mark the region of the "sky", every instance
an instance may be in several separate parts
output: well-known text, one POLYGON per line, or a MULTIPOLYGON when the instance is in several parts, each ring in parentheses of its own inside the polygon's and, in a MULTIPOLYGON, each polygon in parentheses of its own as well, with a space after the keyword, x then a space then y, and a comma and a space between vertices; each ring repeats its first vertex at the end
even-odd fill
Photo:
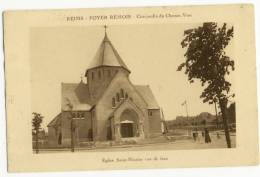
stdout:
MULTIPOLYGON (((198 80, 191 84, 188 82, 187 77, 184 72, 176 71, 178 65, 185 60, 184 55, 186 49, 182 49, 180 44, 183 38, 183 31, 197 26, 200 24, 187 24, 178 23, 174 24, 136 25, 107 26, 107 34, 110 40, 121 57, 131 71, 130 78, 133 84, 140 85, 149 85, 158 103, 162 109, 166 120, 174 119, 181 115, 186 116, 186 112, 185 107, 181 105, 186 99, 189 116, 195 116, 202 112, 207 112, 215 114, 215 110, 214 106, 207 103, 203 103, 199 97, 203 89, 198 80)), ((61 110, 61 83, 78 83, 84 75, 87 68, 93 58, 101 43, 104 36, 104 30, 103 26, 60 26, 58 27, 35 27, 31 29, 30 36, 30 40, 31 52, 30 56, 31 66, 31 97, 32 103, 31 107, 32 111, 40 113, 44 116, 43 126, 45 129, 47 125, 61 110)), ((226 50, 228 56, 233 57, 234 45, 232 41, 226 50)), ((233 73, 227 78, 232 84, 231 92, 234 91, 233 73)))

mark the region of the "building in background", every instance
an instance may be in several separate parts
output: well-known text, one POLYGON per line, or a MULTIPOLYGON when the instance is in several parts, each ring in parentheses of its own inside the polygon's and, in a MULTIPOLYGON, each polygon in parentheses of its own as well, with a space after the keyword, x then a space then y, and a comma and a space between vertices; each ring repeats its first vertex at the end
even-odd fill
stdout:
MULTIPOLYGON (((190 117, 184 116, 177 116, 176 119, 166 121, 167 127, 171 130, 178 128, 191 128, 196 129, 194 128, 202 129, 206 127, 210 127, 214 129, 223 128, 223 121, 221 115, 218 115, 216 118, 216 115, 213 115, 207 112, 203 112, 196 116, 188 116, 190 117)), ((235 103, 231 103, 227 109, 226 111, 227 111, 228 122, 231 129, 235 129, 236 127, 236 120, 235 107, 235 103)))

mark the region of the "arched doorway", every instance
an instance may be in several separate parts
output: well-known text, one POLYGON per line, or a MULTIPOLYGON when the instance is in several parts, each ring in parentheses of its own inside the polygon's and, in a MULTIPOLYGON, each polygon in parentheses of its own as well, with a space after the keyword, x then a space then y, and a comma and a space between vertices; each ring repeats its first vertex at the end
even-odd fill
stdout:
POLYGON ((121 137, 124 138, 134 137, 139 135, 138 130, 138 116, 136 112, 134 110, 130 109, 126 109, 121 115, 120 120, 120 129, 121 137))

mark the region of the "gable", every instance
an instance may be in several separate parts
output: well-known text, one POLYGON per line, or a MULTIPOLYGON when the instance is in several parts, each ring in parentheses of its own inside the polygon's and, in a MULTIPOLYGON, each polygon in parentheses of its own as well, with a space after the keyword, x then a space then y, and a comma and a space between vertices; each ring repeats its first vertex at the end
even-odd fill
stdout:
MULTIPOLYGON (((98 101, 95 108, 96 108, 96 117, 99 122, 98 125, 98 129, 102 129, 102 126, 105 126, 105 120, 106 122, 115 108, 112 103, 113 98, 115 98, 117 93, 119 94, 120 93, 120 89, 123 89, 125 94, 126 93, 129 95, 128 99, 132 98, 133 102, 144 114, 146 113, 147 105, 145 101, 140 95, 139 93, 129 80, 127 76, 124 73, 118 72, 114 77, 101 97, 98 101)), ((124 100, 120 100, 116 102, 117 106, 124 100)))
POLYGON ((112 106, 112 98, 116 98, 117 96, 117 94, 121 95, 121 88, 126 95, 127 92, 128 97, 133 99, 133 102, 139 106, 141 106, 144 108, 146 108, 148 104, 145 101, 145 100, 140 94, 135 87, 124 73, 118 72, 114 77, 109 85, 101 97, 97 104, 97 106, 101 104, 105 104, 106 105, 108 104, 112 106))
MULTIPOLYGON (((113 111, 110 116, 113 116, 119 113, 119 114, 124 110, 127 108, 127 109, 131 109, 135 111, 139 116, 139 118, 143 118, 141 117, 145 116, 143 112, 138 106, 128 99, 126 99, 120 103, 113 111)), ((115 116, 118 117, 120 116, 115 116)))

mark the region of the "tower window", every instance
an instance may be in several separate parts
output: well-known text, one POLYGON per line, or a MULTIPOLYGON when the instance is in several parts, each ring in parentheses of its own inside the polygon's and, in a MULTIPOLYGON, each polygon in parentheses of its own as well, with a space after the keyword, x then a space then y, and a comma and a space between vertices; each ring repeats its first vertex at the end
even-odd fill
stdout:
POLYGON ((120 94, 121 98, 124 98, 124 90, 122 89, 120 89, 120 94))
POLYGON ((94 80, 94 72, 92 72, 92 80, 94 80))
POLYGON ((118 101, 119 103, 120 100, 120 96, 118 92, 116 95, 117 102, 118 101))
POLYGON ((116 106, 116 102, 114 96, 112 99, 112 107, 115 107, 116 106))

